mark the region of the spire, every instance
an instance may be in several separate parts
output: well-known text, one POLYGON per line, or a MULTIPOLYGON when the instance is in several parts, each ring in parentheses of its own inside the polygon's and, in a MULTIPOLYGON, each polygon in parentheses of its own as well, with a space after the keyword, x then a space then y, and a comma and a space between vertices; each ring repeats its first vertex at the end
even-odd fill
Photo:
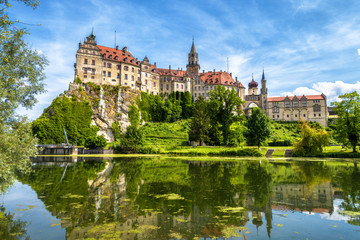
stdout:
POLYGON ((263 67, 262 80, 267 80, 265 78, 264 69, 263 67))
POLYGON ((90 35, 93 36, 94 36, 94 27, 92 27, 92 31, 90 35))
POLYGON ((252 74, 252 81, 254 81, 253 72, 252 74))
POLYGON ((195 53, 196 52, 194 42, 194 35, 192 39, 192 44, 191 51, 189 52, 195 53))

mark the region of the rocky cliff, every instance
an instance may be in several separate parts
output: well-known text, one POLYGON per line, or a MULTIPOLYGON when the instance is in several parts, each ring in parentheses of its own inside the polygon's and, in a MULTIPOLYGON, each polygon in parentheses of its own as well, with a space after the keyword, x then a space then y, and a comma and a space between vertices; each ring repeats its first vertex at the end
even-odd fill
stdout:
POLYGON ((112 128, 113 124, 114 123, 118 124, 123 131, 130 125, 128 117, 128 113, 130 105, 136 102, 136 98, 141 93, 128 87, 112 86, 107 85, 101 86, 93 84, 82 84, 70 83, 68 91, 64 95, 72 98, 74 97, 80 101, 86 100, 90 101, 92 110, 93 112, 91 124, 99 127, 98 135, 102 135, 109 141, 114 141, 114 136, 112 128))

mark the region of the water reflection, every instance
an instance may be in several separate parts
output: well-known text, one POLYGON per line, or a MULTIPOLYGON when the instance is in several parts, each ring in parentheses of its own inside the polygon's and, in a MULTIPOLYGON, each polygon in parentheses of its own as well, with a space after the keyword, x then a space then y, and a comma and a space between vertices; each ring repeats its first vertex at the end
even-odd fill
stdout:
POLYGON ((350 163, 328 162, 285 162, 281 163, 252 161, 223 162, 211 161, 194 161, 158 158, 137 159, 133 158, 123 159, 77 159, 77 164, 71 159, 47 159, 43 157, 35 160, 34 171, 28 176, 19 176, 20 181, 31 186, 45 205, 47 210, 61 220, 61 226, 66 228, 66 239, 92 238, 151 239, 188 239, 214 237, 233 237, 257 239, 264 239, 294 236, 301 237, 311 235, 313 239, 321 239, 324 233, 318 231, 323 227, 330 233, 337 230, 323 218, 318 221, 319 227, 311 224, 313 218, 301 224, 308 226, 304 232, 298 232, 300 227, 296 225, 310 214, 316 213, 330 215, 334 213, 334 199, 341 199, 336 214, 344 216, 348 223, 341 223, 341 237, 348 238, 359 236, 358 227, 360 219, 360 173, 358 167, 350 163))

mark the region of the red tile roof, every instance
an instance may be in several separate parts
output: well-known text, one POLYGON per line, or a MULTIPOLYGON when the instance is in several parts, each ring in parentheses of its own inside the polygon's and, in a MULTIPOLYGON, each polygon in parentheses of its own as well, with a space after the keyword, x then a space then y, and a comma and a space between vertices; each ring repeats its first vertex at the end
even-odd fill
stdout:
POLYGON ((157 68, 156 71, 158 73, 161 75, 174 76, 180 77, 184 77, 185 76, 187 72, 185 71, 178 70, 174 70, 170 69, 172 70, 167 69, 157 68))
MULTIPOLYGON (((225 72, 205 72, 207 73, 202 73, 201 72, 200 77, 205 84, 210 85, 219 85, 219 84, 223 85, 236 86, 237 84, 229 73, 225 72)), ((239 82, 238 81, 238 86, 244 88, 244 86, 239 82)))
POLYGON ((97 46, 100 50, 102 55, 105 56, 106 59, 112 60, 120 62, 123 62, 138 66, 140 65, 140 61, 134 58, 130 52, 128 51, 126 51, 126 52, 121 49, 117 49, 103 46, 97 45, 97 46), (110 54, 112 56, 111 59, 109 58, 110 54))
MULTIPOLYGON (((325 99, 324 95, 305 95, 305 98, 309 100, 323 100, 325 99)), ((270 102, 278 102, 283 101, 287 98, 285 97, 271 97, 267 98, 267 101, 270 102)), ((287 97, 291 100, 293 100, 295 96, 289 96, 287 97)), ((296 97, 299 101, 303 96, 296 96, 296 97)))

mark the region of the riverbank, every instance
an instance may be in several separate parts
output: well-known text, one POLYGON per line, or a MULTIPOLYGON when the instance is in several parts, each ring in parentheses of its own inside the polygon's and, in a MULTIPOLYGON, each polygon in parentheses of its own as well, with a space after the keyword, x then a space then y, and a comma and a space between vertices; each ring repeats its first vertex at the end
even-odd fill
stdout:
MULTIPOLYGON (((289 157, 284 156, 286 150, 292 150, 292 147, 283 146, 271 147, 262 147, 260 152, 256 147, 217 147, 203 146, 199 147, 183 146, 178 147, 160 148, 154 148, 146 153, 126 153, 118 154, 120 153, 108 154, 88 154, 68 155, 66 156, 79 157, 150 157, 157 156, 192 157, 208 157, 212 158, 223 157, 228 157, 245 158, 243 157, 262 159, 271 159, 275 160, 279 159, 288 159, 289 157), (266 154, 268 150, 273 150, 271 157, 266 154)), ((348 150, 344 150, 337 146, 330 146, 325 148, 323 153, 309 156, 289 156, 294 159, 307 158, 315 158, 319 159, 323 158, 344 159, 360 159, 360 153, 353 153, 348 150)))

